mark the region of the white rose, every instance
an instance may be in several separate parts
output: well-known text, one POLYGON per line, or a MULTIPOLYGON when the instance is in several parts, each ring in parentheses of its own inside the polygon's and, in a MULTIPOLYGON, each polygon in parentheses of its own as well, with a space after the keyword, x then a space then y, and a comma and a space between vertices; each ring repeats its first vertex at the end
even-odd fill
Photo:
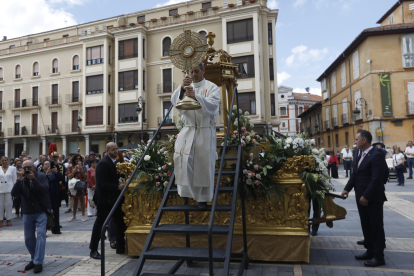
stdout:
POLYGON ((166 181, 163 183, 164 187, 167 187, 168 185, 168 181, 166 181))
POLYGON ((319 155, 319 150, 317 149, 312 149, 312 153, 316 155, 319 155))
POLYGON ((162 168, 160 167, 158 167, 158 169, 160 172, 162 168))
POLYGON ((250 127, 253 128, 254 128, 254 124, 250 124, 250 127))
POLYGON ((292 138, 291 139, 290 137, 286 139, 286 143, 288 144, 292 144, 293 141, 292 138))
POLYGON ((151 158, 151 156, 147 155, 145 155, 144 159, 145 161, 149 161, 151 158))
POLYGON ((247 136, 246 139, 247 141, 251 141, 251 137, 249 136, 247 136))
POLYGON ((243 174, 246 174, 247 172, 247 170, 245 168, 243 171, 243 174))
POLYGON ((319 148, 319 153, 322 153, 326 151, 324 150, 326 149, 322 148, 320 150, 319 148))
POLYGON ((260 174, 256 174, 256 178, 259 179, 261 178, 261 175, 260 174))
POLYGON ((233 110, 237 110, 237 106, 235 104, 233 107, 233 110))
POLYGON ((250 179, 247 179, 246 182, 247 185, 252 185, 253 183, 254 182, 250 179))
POLYGON ((247 111, 245 111, 244 115, 247 116, 249 115, 249 112, 247 111))
POLYGON ((328 164, 328 163, 325 159, 323 162, 326 167, 328 164))
POLYGON ((171 164, 173 163, 168 163, 169 166, 173 165, 171 164))

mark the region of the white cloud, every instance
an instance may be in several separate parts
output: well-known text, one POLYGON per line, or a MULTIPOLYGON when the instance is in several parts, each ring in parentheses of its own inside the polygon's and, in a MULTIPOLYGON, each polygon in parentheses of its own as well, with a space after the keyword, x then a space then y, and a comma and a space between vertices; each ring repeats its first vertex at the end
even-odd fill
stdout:
POLYGON ((291 51, 293 53, 287 58, 286 59, 286 64, 289 66, 302 66, 309 63, 309 62, 313 62, 318 61, 325 57, 325 56, 328 52, 328 48, 320 49, 312 49, 308 50, 308 47, 304 45, 294 47, 291 51))
MULTIPOLYGON (((0 10, 0 17, 1 19, 0 24, 1 36, 6 36, 9 38, 13 38, 64 27, 77 24, 76 20, 74 18, 73 14, 67 12, 61 8, 53 8, 50 3, 45 0, 22 0, 20 1, 2 1, 2 6, 0 10)), ((75 3, 78 0, 71 0, 67 1, 75 3)))
POLYGON ((269 9, 278 9, 278 7, 279 3, 275 0, 268 0, 267 5, 269 9))
MULTIPOLYGON (((315 94, 321 96, 321 88, 315 88, 311 87, 310 90, 310 92, 311 94, 315 94)), ((296 88, 292 90, 294 91, 292 92, 301 93, 309 93, 304 89, 306 88, 296 88)))
POLYGON ((175 4, 188 1, 189 0, 170 0, 162 4, 157 4, 156 7, 161 7, 163 6, 175 4))
POLYGON ((77 5, 81 5, 86 1, 84 0, 50 0, 49 2, 52 4, 60 4, 77 5))
POLYGON ((284 71, 280 73, 277 73, 277 80, 278 86, 279 86, 286 80, 292 77, 291 76, 291 75, 284 71))
POLYGON ((294 8, 302 6, 308 1, 306 0, 296 0, 294 4, 293 3, 293 7, 296 7, 294 8))

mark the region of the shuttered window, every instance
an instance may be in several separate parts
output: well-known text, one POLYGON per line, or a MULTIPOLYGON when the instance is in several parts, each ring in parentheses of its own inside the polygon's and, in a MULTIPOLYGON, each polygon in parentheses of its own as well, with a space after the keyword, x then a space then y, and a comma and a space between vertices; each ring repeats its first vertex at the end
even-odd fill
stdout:
POLYGON ((240 78, 251 78, 255 77, 254 58, 254 56, 252 55, 250 56, 238 57, 232 58, 232 62, 238 65, 238 70, 241 74, 236 78, 242 79, 240 78))
POLYGON ((112 107, 108 106, 107 123, 109 126, 111 123, 111 108, 112 107))
POLYGON ((346 67, 344 62, 341 66, 341 83, 343 89, 346 85, 346 67))
POLYGON ((270 94, 271 98, 270 96, 271 100, 271 116, 275 116, 276 115, 275 112, 275 94, 270 94))
POLYGON ((21 78, 21 66, 19 65, 16 66, 16 71, 15 78, 17 79, 21 78))
POLYGON ((138 103, 130 103, 126 104, 121 104, 118 106, 119 114, 119 123, 138 122, 138 116, 136 112, 137 104, 138 103))
POLYGON ((119 59, 126 59, 131 58, 138 57, 138 39, 136 38, 127 40, 121 41, 119 41, 119 59))
POLYGON ((0 81, 3 81, 3 68, 0 68, 0 81))
POLYGON ((178 14, 178 9, 171 9, 173 10, 169 10, 169 16, 173 16, 174 14, 178 14))
POLYGON ((204 10, 204 8, 208 9, 212 7, 211 2, 206 2, 208 3, 202 3, 202 7, 204 10))
POLYGON ((51 115, 52 115, 51 118, 51 129, 52 133, 57 133, 58 131, 58 127, 57 123, 58 119, 58 113, 56 112, 52 112, 51 115))
POLYGON ((253 20, 251 17, 250 19, 246 19, 237 21, 227 22, 227 43, 229 44, 247 41, 253 41, 253 20))
POLYGON ((139 16, 137 17, 137 21, 145 21, 145 15, 143 16, 139 16))
POLYGON ((268 44, 271 45, 273 44, 273 34, 272 27, 272 23, 268 23, 268 44))
POLYGON ((32 133, 30 134, 34 135, 38 134, 38 114, 32 114, 32 133))
POLYGON ((255 92, 250 92, 248 93, 239 93, 238 98, 238 104, 240 108, 243 112, 247 111, 251 114, 256 114, 256 105, 255 92))
POLYGON ((356 51, 353 55, 352 62, 353 60, 353 78, 354 80, 358 78, 359 78, 359 60, 358 51, 356 51))
POLYGON ((86 108, 86 125, 99 125, 103 124, 103 107, 101 106, 97 106, 99 107, 92 107, 86 108))
POLYGON ((143 39, 143 44, 142 45, 143 49, 142 50, 143 58, 145 58, 145 45, 146 41, 147 40, 143 39))
POLYGON ((163 40, 162 44, 163 50, 162 50, 163 52, 163 56, 168 56, 168 50, 170 49, 171 43, 171 38, 169 37, 165 37, 163 40))
MULTIPOLYGON (((0 110, 3 110, 3 105, 2 107, 3 99, 3 91, 0 91, 0 110)), ((1 127, 0 129, 1 131, 1 127)))
POLYGON ((52 63, 52 68, 53 66, 52 72, 54 73, 58 73, 59 71, 58 66, 59 68, 58 64, 58 60, 56 59, 54 59, 52 63))
POLYGON ((119 75, 119 91, 131 90, 138 89, 138 70, 134 70, 132 71, 120 72, 119 75))
POLYGON ((274 69, 273 58, 270 58, 269 61, 269 68, 270 80, 274 80, 274 69))
POLYGON ((38 87, 33 87, 32 90, 32 105, 34 106, 38 106, 38 87))
POLYGON ((19 108, 20 106, 20 89, 16 89, 15 92, 15 102, 14 106, 15 108, 19 108))
POLYGON ((102 45, 100 46, 90 47, 86 49, 87 55, 87 65, 99 64, 104 62, 104 46, 102 45))
POLYGON ((87 94, 94 94, 103 93, 103 75, 98 75, 94 76, 90 76, 86 78, 87 84, 87 94))
POLYGON ((334 71, 331 77, 332 90, 332 94, 335 94, 337 90, 336 89, 336 74, 334 71))
POLYGON ((39 74, 39 63, 37 62, 35 62, 33 66, 33 76, 38 76, 39 74))
POLYGON ((78 110, 73 110, 72 113, 72 118, 71 131, 73 132, 77 132, 78 130, 78 110))
POLYGON ((79 102, 79 81, 75 81, 77 82, 72 82, 72 102, 79 102))
POLYGON ((77 54, 73 59, 73 70, 79 70, 79 57, 77 54))
POLYGON ((170 68, 168 69, 164 69, 162 70, 163 76, 163 85, 162 83, 163 91, 161 92, 166 93, 173 92, 172 81, 172 69, 170 68))
POLYGON ((58 101, 59 96, 58 93, 58 84, 53 84, 52 87, 52 104, 56 104, 60 103, 58 101))

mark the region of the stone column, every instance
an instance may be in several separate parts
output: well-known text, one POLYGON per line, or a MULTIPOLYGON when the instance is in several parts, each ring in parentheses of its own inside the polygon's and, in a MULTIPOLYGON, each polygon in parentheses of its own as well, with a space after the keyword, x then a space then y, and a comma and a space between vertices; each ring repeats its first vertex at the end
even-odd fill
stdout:
POLYGON ((46 138, 47 137, 43 136, 41 137, 42 141, 42 155, 46 155, 47 150, 46 147, 47 147, 46 138))
POLYGON ((154 132, 155 131, 149 131, 147 132, 149 136, 149 141, 153 138, 154 132))
POLYGON ((117 141, 118 142, 117 134, 115 131, 113 134, 113 140, 114 138, 113 142, 118 145, 117 141))
POLYGON ((66 136, 61 136, 62 140, 62 152, 61 154, 65 155, 66 158, 67 152, 67 147, 66 140, 66 136))
POLYGON ((5 140, 4 138, 5 146, 5 156, 9 158, 8 153, 9 149, 9 145, 7 137, 5 140))
POLYGON ((27 153, 27 138, 22 138, 23 142, 23 151, 26 151, 27 153))
POLYGON ((89 140, 89 135, 84 135, 85 139, 85 153, 86 151, 85 155, 88 155, 90 151, 89 148, 90 148, 89 145, 90 141, 89 140))

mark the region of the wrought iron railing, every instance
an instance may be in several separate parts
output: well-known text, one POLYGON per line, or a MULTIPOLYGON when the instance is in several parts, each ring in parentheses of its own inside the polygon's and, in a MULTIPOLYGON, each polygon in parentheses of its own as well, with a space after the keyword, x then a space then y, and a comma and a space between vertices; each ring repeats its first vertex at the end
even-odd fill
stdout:
POLYGON ((66 104, 73 103, 80 103, 82 101, 81 96, 80 98, 78 94, 78 96, 74 96, 73 94, 66 94, 65 97, 65 102, 66 104))
POLYGON ((324 122, 325 128, 326 129, 330 129, 330 122, 331 121, 327 120, 324 122))
MULTIPOLYGON (((175 126, 175 116, 173 117, 166 118, 166 119, 163 124, 163 126, 175 126)), ((162 124, 160 123, 162 122, 164 118, 162 117, 158 117, 157 120, 158 124, 162 124)))
POLYGON ((334 127, 338 127, 338 117, 333 117, 332 120, 332 126, 334 127))
POLYGON ((65 133, 78 132, 79 132, 80 128, 79 130, 79 125, 77 124, 66 124, 65 127, 65 133))
POLYGON ((19 101, 9 101, 9 109, 24 108, 40 107, 40 100, 37 98, 27 98, 19 101))
POLYGON ((44 131, 46 135, 49 134, 57 134, 61 133, 61 130, 60 125, 45 125, 44 127, 44 131))
POLYGON ((60 94, 58 97, 54 97, 50 96, 46 97, 46 104, 44 105, 48 106, 57 105, 61 104, 61 99, 60 94))
POLYGON ((344 114, 342 114, 341 117, 341 121, 342 125, 347 124, 349 124, 348 114, 346 113, 344 114))

